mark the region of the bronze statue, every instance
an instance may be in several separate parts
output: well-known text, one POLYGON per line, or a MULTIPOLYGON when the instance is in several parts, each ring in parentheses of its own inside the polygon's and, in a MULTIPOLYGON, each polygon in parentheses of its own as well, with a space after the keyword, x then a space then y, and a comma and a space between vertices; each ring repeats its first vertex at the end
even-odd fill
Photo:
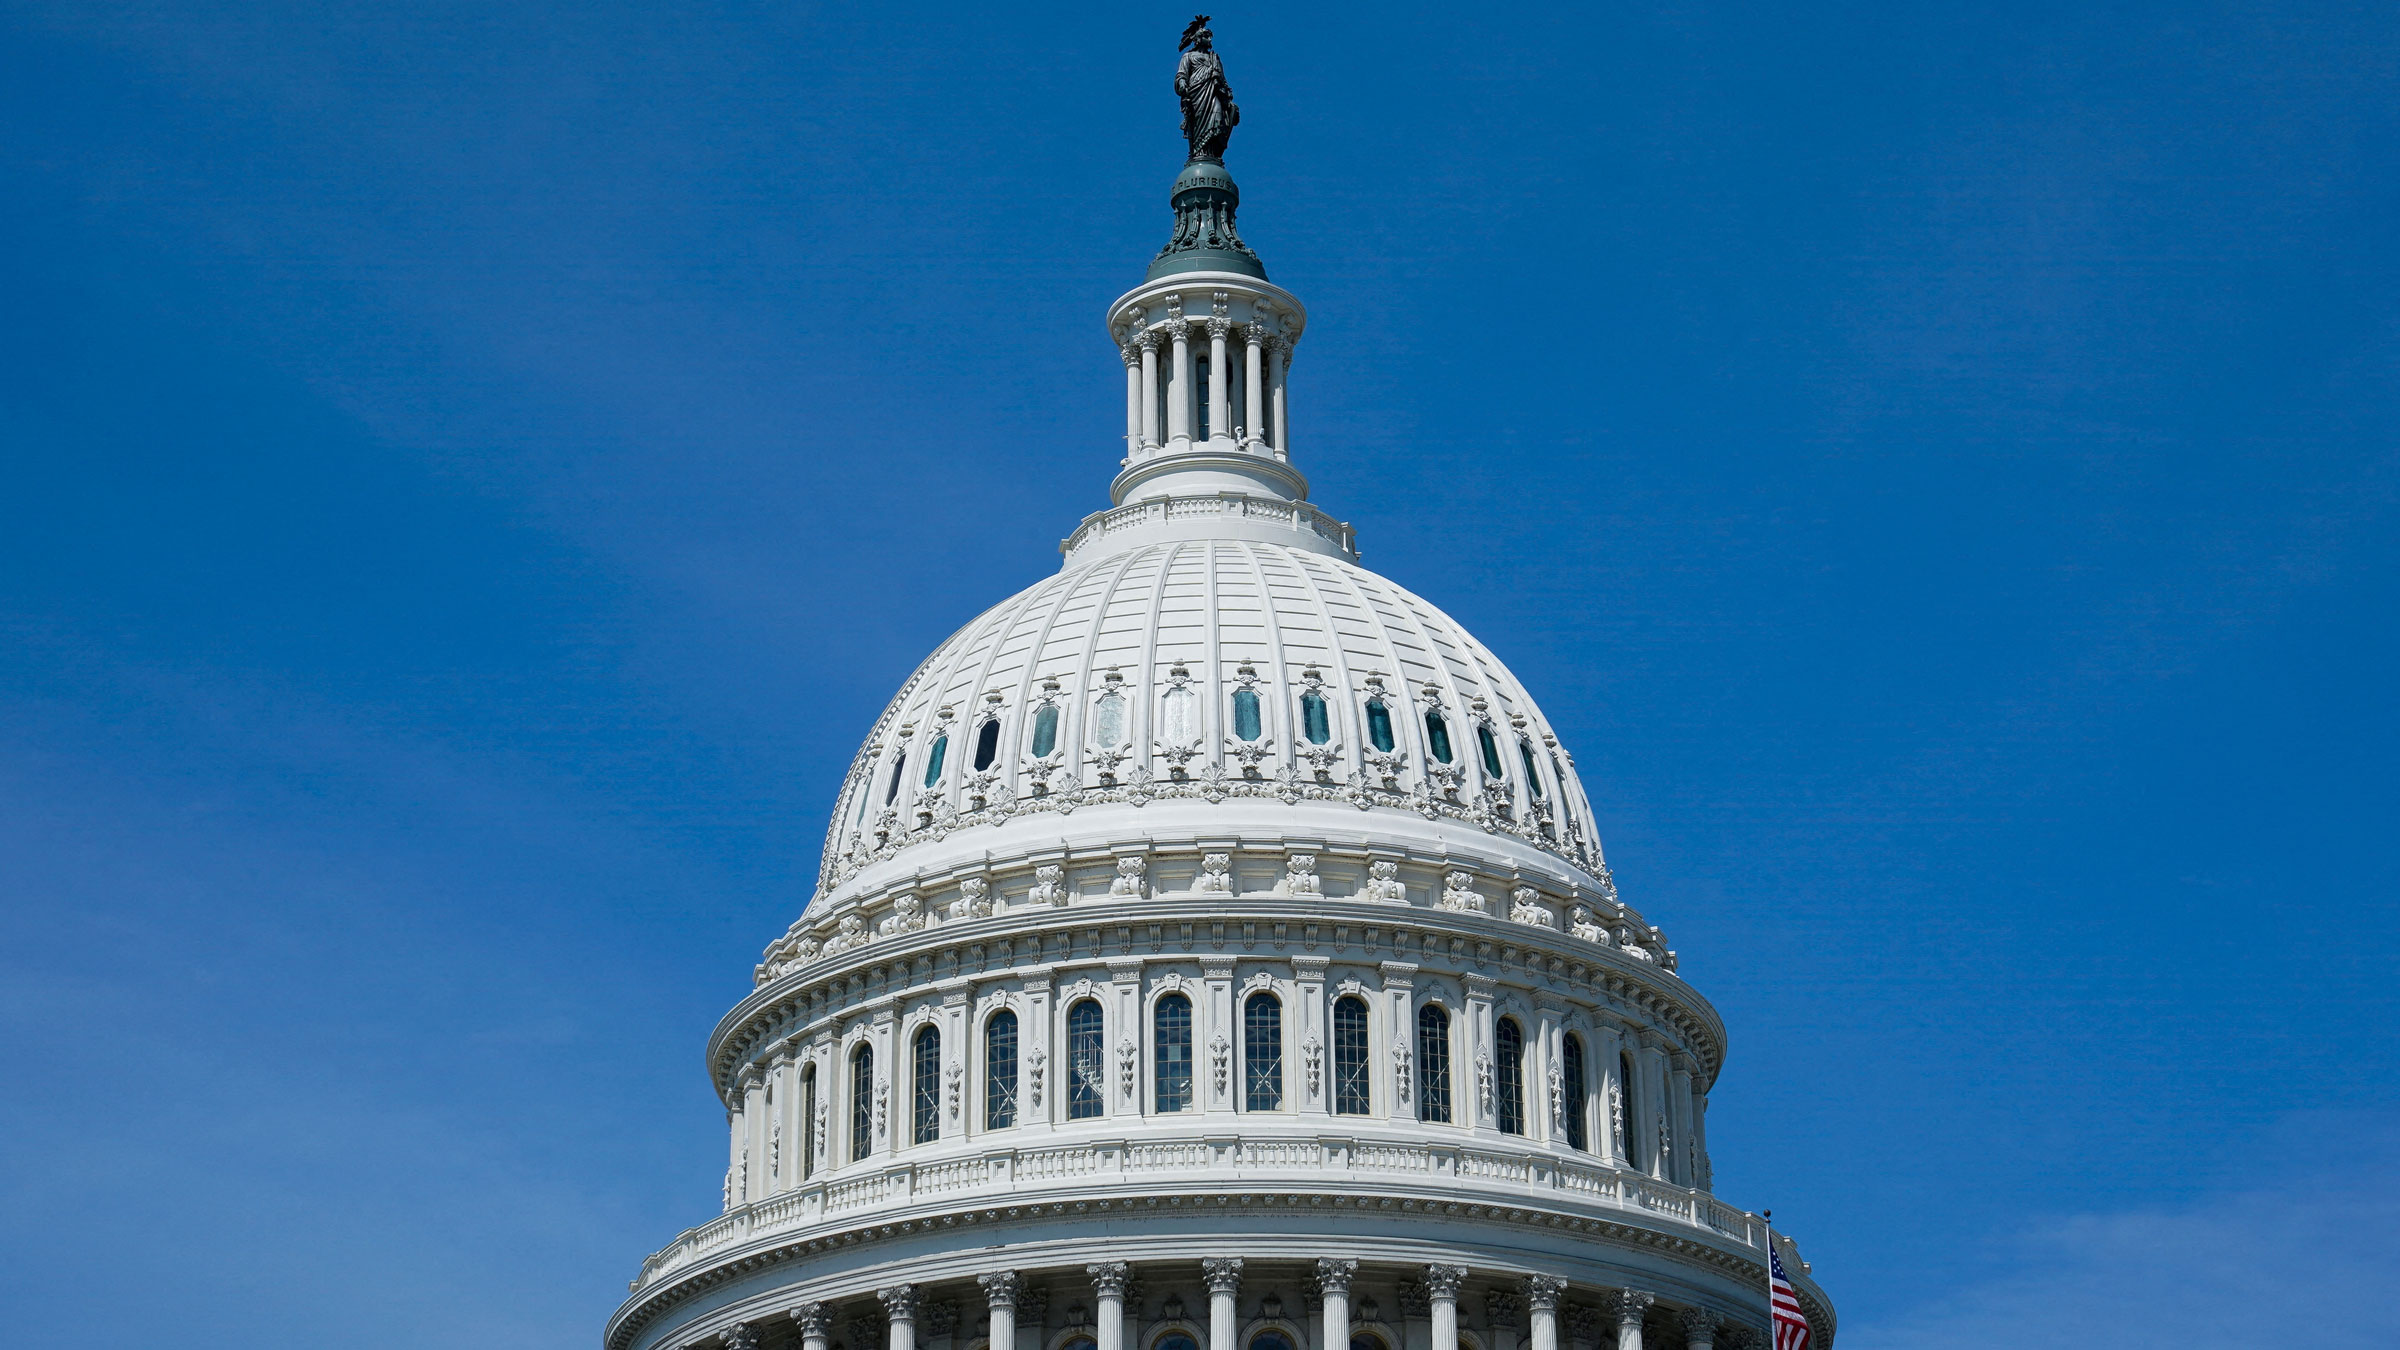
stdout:
POLYGON ((1174 83, 1182 108, 1182 128, 1193 160, 1221 160, 1232 131, 1239 121, 1239 109, 1235 104, 1208 26, 1210 16, 1198 15, 1186 29, 1177 48, 1182 54, 1174 83))

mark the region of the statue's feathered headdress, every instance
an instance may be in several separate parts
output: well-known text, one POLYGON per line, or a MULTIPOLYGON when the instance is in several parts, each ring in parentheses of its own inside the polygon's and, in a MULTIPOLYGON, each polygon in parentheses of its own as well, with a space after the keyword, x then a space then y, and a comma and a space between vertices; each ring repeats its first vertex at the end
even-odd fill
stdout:
POLYGON ((1194 44, 1195 37, 1206 32, 1211 16, 1203 14, 1196 16, 1183 32, 1178 48, 1179 52, 1190 49, 1194 44))

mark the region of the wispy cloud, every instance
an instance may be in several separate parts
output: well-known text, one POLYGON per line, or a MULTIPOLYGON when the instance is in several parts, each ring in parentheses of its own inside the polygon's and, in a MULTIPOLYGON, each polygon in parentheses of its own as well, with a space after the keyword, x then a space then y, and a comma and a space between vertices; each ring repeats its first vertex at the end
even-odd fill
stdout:
POLYGON ((2007 1344, 2101 1344, 2181 1350, 2234 1350, 2291 1337, 2326 1350, 2400 1345, 2400 1301, 2392 1297, 2394 1272, 2400 1269, 2400 1120, 2318 1113, 2277 1132, 2261 1152, 2254 1184, 2205 1195, 2179 1207, 2076 1215, 2029 1231, 1993 1255, 2003 1274, 1934 1299, 1896 1319, 1844 1328, 1842 1350, 1938 1350, 2007 1344))

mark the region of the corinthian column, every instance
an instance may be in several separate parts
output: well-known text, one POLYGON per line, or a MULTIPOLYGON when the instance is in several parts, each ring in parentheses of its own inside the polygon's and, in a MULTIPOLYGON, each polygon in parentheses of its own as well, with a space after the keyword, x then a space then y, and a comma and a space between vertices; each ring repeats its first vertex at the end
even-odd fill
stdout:
POLYGON ((888 1320, 887 1350, 915 1350, 916 1318, 920 1299, 913 1285, 904 1284, 877 1290, 876 1295, 886 1313, 888 1320))
POLYGON ((976 1278, 987 1299, 990 1322, 988 1341, 989 1350, 1016 1350, 1016 1306, 1023 1289, 1023 1280, 1015 1271, 983 1273, 976 1278))
POLYGON ((1143 378, 1141 367, 1141 354, 1132 344, 1121 349, 1121 357, 1126 369, 1127 383, 1126 396, 1127 406, 1126 455, 1129 460, 1139 455, 1144 439, 1142 430, 1143 378))
POLYGON ((1321 1258, 1316 1263, 1316 1272, 1323 1304, 1323 1350, 1348 1350, 1351 1341, 1350 1290, 1357 1266, 1356 1260, 1321 1258))
POLYGON ((1716 1316, 1704 1309, 1695 1307, 1683 1310, 1680 1319, 1684 1329, 1686 1350, 1713 1350, 1716 1334, 1716 1316))
POLYGON ((1432 1264, 1426 1268, 1424 1284, 1430 1302, 1432 1350, 1459 1350, 1457 1307, 1457 1297, 1461 1286, 1468 1273, 1463 1266, 1432 1264))
POLYGON ((1130 1270, 1126 1262, 1095 1263, 1087 1266, 1087 1274, 1093 1281, 1098 1309, 1096 1316, 1096 1334, 1097 1350, 1123 1350, 1124 1330, 1124 1296, 1130 1270))
POLYGON ((826 1303, 811 1300, 796 1307, 790 1313, 799 1330, 802 1350, 827 1350, 831 1310, 826 1303))
POLYGON ((1617 1291, 1615 1309, 1618 1322, 1617 1350, 1643 1350, 1643 1318, 1646 1311, 1655 1301, 1655 1296, 1649 1293, 1630 1289, 1617 1291))
POLYGON ((1530 1350, 1558 1350, 1558 1334, 1557 1317, 1559 1302, 1566 1286, 1564 1280, 1551 1276, 1538 1274, 1527 1277, 1525 1284, 1525 1296, 1530 1318, 1530 1350))
POLYGON ((1267 338, 1265 326, 1254 322, 1244 326, 1245 419, 1244 428, 1249 445, 1254 446, 1263 443, 1265 436, 1264 348, 1267 338))
POLYGON ((1169 442, 1182 441, 1188 444, 1191 437, 1193 368, 1187 325, 1180 318, 1170 321, 1170 333, 1172 341, 1172 368, 1168 422, 1169 442))
POLYGON ((1155 449, 1158 443, 1160 389, 1159 384, 1158 335, 1154 329, 1145 329, 1135 337, 1140 363, 1139 386, 1139 423, 1137 447, 1155 449))
POLYGON ((1272 444, 1279 457, 1289 460, 1286 389, 1291 352, 1291 340, 1287 337, 1278 337, 1271 342, 1273 349, 1268 372, 1272 444))
POLYGON ((1210 379, 1209 430, 1211 438, 1230 438, 1230 372, 1228 360, 1228 341, 1231 326, 1229 319, 1211 318, 1208 322, 1210 337, 1210 379))
POLYGON ((1244 1263, 1241 1258, 1208 1258, 1203 1261, 1203 1277, 1210 1296, 1210 1350, 1234 1350, 1238 1328, 1236 1320, 1236 1299, 1244 1263))

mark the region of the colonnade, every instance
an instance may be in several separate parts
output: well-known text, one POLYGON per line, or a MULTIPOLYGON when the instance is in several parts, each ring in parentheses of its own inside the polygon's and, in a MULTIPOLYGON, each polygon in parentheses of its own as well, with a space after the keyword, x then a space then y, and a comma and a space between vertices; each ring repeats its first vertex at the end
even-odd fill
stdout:
MULTIPOLYGON (((1591 1289, 1592 1301, 1569 1306, 1570 1284, 1556 1275, 1494 1275, 1484 1299, 1494 1340, 1515 1342, 1519 1316, 1524 1318, 1524 1350, 1561 1350, 1563 1331, 1573 1350, 1735 1350, 1760 1343, 1761 1335, 1746 1322, 1703 1307, 1661 1308, 1656 1294, 1627 1286, 1591 1289), (1645 1347, 1645 1325, 1668 1328, 1660 1343, 1645 1347)), ((1460 1301, 1473 1272, 1461 1264, 1434 1263, 1375 1272, 1399 1279, 1409 1350, 1461 1350, 1460 1301)), ((918 1350, 920 1322, 938 1318, 936 1335, 952 1336, 959 1318, 955 1302, 931 1299, 923 1286, 903 1282, 873 1290, 876 1311, 851 1318, 849 1350, 877 1350, 873 1339, 880 1330, 883 1350, 918 1350)), ((1092 1297, 1088 1325, 1094 1350, 1138 1350, 1138 1288, 1131 1262, 1105 1261, 1084 1266, 1092 1297)), ((1020 1313, 1029 1314, 1034 1350, 1043 1345, 1049 1290, 1033 1288, 1017 1270, 994 1270, 974 1277, 988 1310, 987 1350, 1021 1350, 1020 1313)), ((1353 1320, 1351 1294, 1362 1264, 1356 1259, 1318 1258, 1313 1271, 1322 1322, 1311 1350, 1350 1350, 1361 1324, 1353 1320)), ((1206 1350, 1240 1350, 1239 1294, 1246 1262, 1241 1257, 1209 1257, 1199 1262, 1208 1300, 1206 1350)), ((836 1305, 812 1299, 789 1310, 803 1350, 831 1350, 836 1305)), ((686 1350, 722 1345, 727 1350, 758 1350, 763 1322, 742 1322, 714 1336, 687 1343, 686 1350)))
POLYGON ((1286 387, 1292 341, 1257 322, 1237 323, 1223 316, 1191 321, 1178 316, 1139 330, 1120 352, 1127 372, 1127 439, 1129 460, 1169 450, 1189 450, 1194 441, 1230 441, 1247 451, 1289 460, 1286 387), (1201 406, 1198 362, 1206 361, 1206 405, 1201 406), (1238 374, 1243 405, 1237 418, 1232 403, 1238 374), (1205 350, 1194 339, 1194 325, 1205 326, 1205 350), (1241 348, 1238 373, 1231 360, 1235 343, 1241 348), (1196 425, 1204 412, 1205 428, 1196 425))

